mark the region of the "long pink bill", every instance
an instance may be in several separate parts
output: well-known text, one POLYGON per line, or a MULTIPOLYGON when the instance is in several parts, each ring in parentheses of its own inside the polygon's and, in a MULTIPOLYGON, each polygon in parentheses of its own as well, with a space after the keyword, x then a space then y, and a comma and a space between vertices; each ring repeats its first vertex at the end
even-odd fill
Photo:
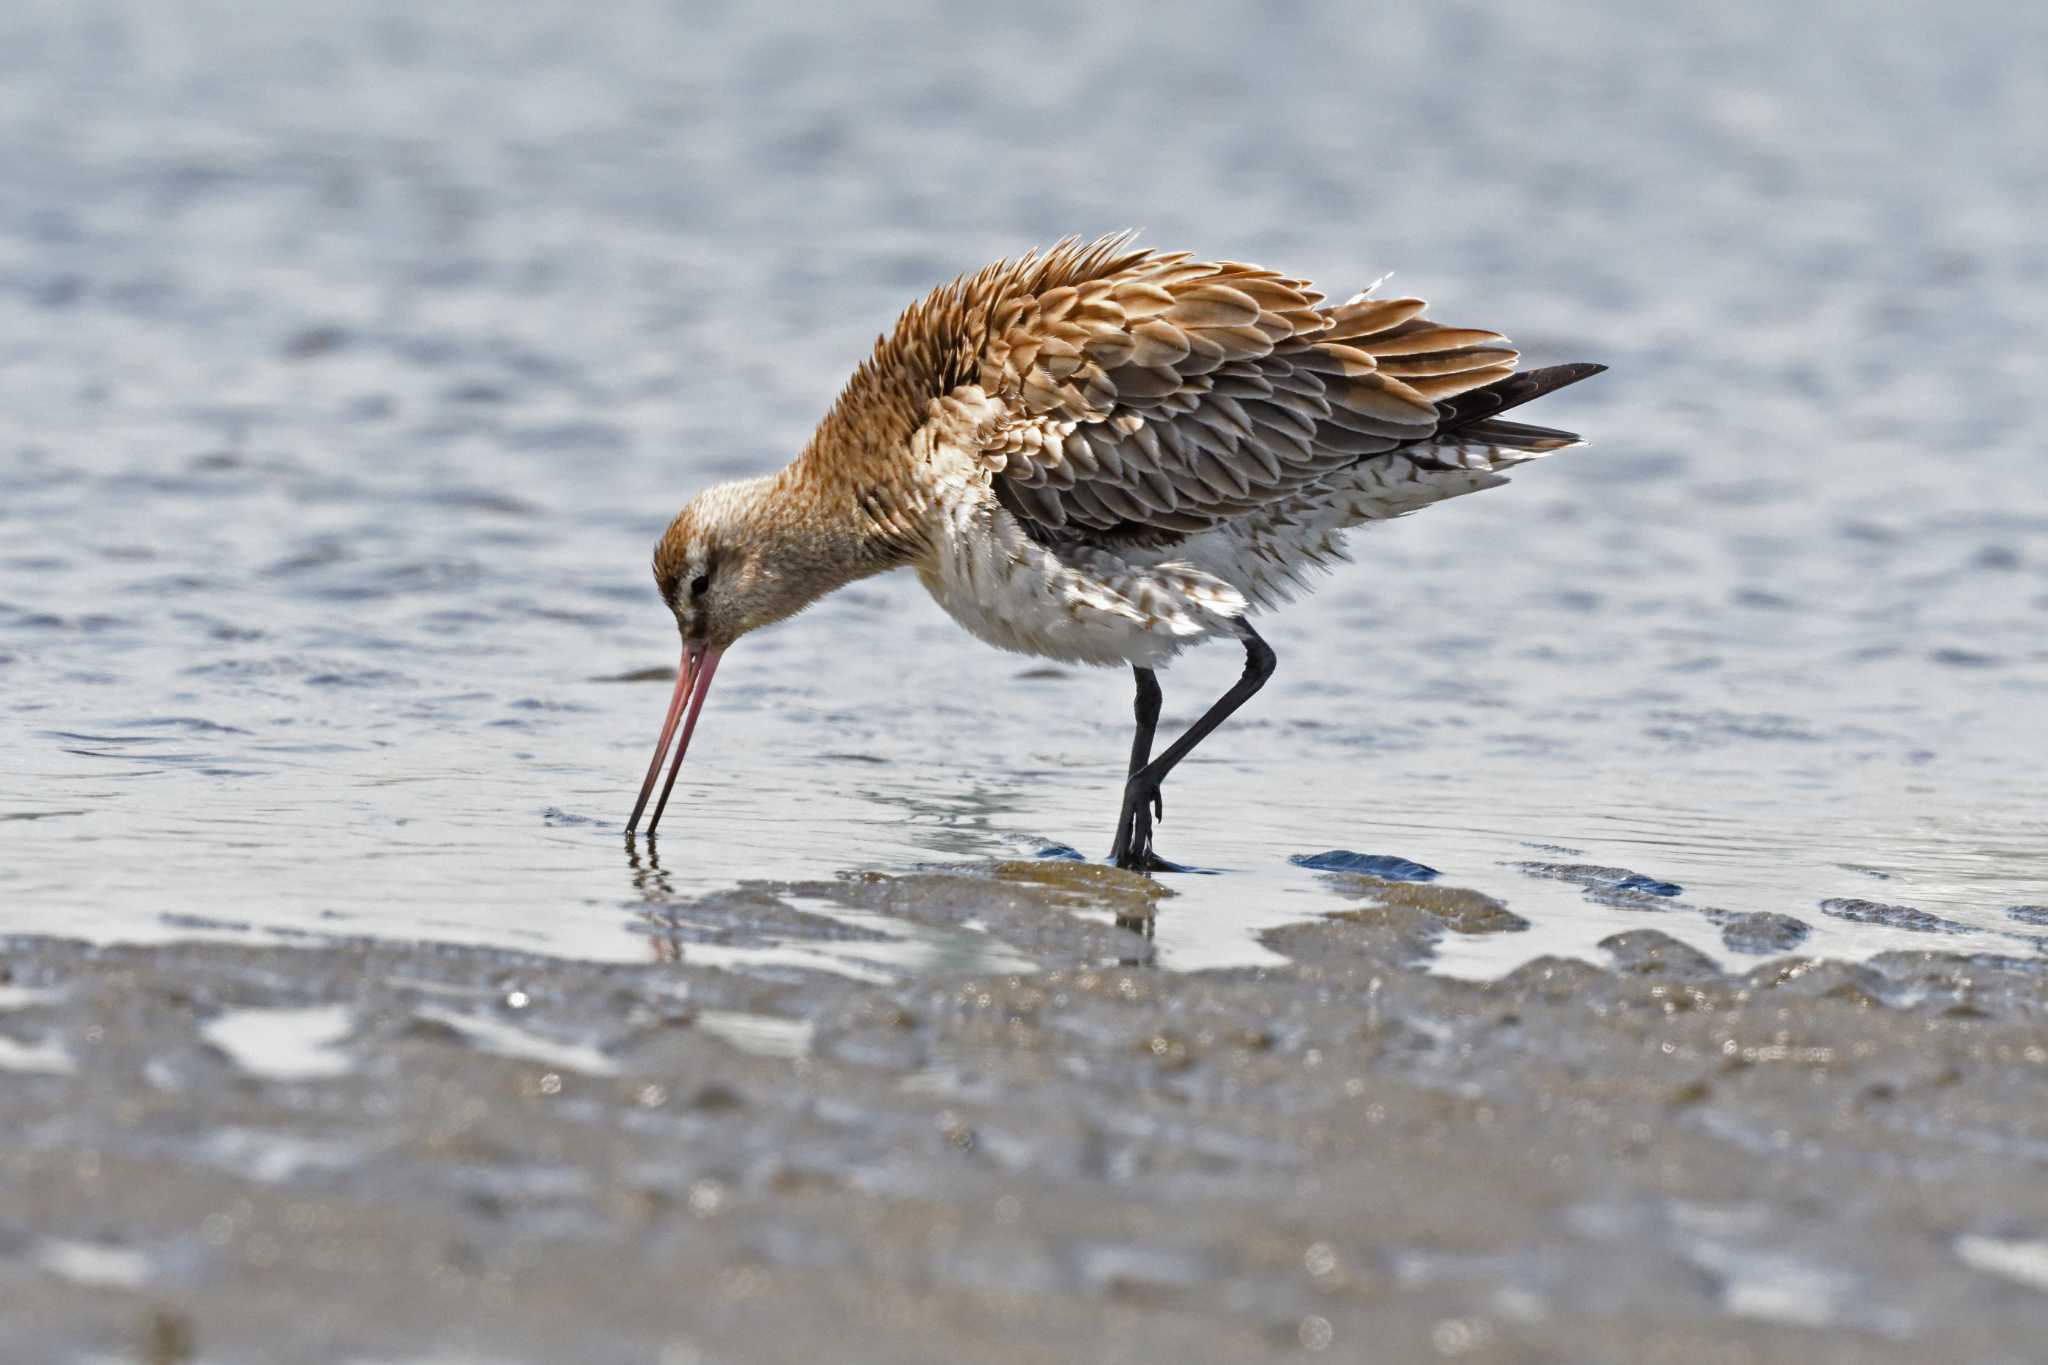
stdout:
POLYGON ((697 646, 686 647, 675 690, 666 714, 656 749, 651 760, 627 827, 629 833, 635 830, 644 811, 680 720, 682 724, 682 733, 647 831, 650 836, 655 832, 674 785, 722 652, 697 646))

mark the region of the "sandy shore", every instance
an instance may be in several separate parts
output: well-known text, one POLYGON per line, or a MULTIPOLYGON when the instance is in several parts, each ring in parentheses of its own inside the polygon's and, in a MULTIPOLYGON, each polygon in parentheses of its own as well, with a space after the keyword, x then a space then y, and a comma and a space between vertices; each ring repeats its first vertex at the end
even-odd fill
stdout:
POLYGON ((1599 1361, 2029 1360, 2048 1333, 2048 982, 2038 961, 1896 953, 1857 967, 1782 956, 1737 976, 1648 927, 1608 941, 1606 966, 1543 958, 1492 984, 1447 980, 1424 969, 1443 935, 1506 928, 1455 890, 1355 885, 1356 908, 1269 934, 1284 968, 1175 975, 1146 966, 1145 918, 1175 913, 1141 878, 1076 864, 746 889, 678 922, 646 966, 585 965, 494 951, 356 942, 91 948, 51 937, 0 941, 0 1338, 7 1360, 597 1362, 1337 1359, 1599 1361), (742 974, 696 965, 692 955, 757 927, 843 944, 869 912, 955 934, 972 904, 975 931, 1031 971, 826 973, 769 965, 742 974))

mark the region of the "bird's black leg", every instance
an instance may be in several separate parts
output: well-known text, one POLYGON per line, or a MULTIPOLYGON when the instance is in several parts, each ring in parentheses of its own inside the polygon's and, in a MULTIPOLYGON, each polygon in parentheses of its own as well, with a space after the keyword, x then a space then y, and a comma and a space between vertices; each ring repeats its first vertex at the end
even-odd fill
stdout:
MULTIPOLYGON (((1172 866, 1157 857, 1150 844, 1154 818, 1164 817, 1161 784, 1178 763, 1265 684, 1276 668, 1276 656, 1249 623, 1239 619, 1235 627, 1246 648, 1246 666, 1239 680, 1157 758, 1140 760, 1140 744, 1133 743, 1134 768, 1128 779, 1112 859, 1121 867, 1143 870, 1170 870, 1172 866)), ((1148 753, 1152 725, 1145 720, 1147 671, 1140 670, 1138 708, 1140 722, 1139 737, 1148 753)), ((1151 714, 1155 722, 1158 703, 1156 678, 1151 678, 1151 714)))
POLYGON ((1136 684, 1134 711, 1136 726, 1127 777, 1134 776, 1149 761, 1163 695, 1155 671, 1145 668, 1133 667, 1136 684))
MULTIPOLYGON (((1126 782, 1135 777, 1149 763, 1163 696, 1155 670, 1133 666, 1136 688, 1134 703, 1135 730, 1126 782)), ((1154 857, 1134 862, 1127 854, 1125 832, 1129 824, 1127 805, 1124 818, 1120 820, 1117 846, 1110 856, 1121 867, 1142 867, 1146 870, 1176 870, 1172 865, 1154 857)), ((1136 926, 1120 923, 1119 927, 1132 928, 1136 926)), ((1146 816, 1149 828, 1150 812, 1146 816)))

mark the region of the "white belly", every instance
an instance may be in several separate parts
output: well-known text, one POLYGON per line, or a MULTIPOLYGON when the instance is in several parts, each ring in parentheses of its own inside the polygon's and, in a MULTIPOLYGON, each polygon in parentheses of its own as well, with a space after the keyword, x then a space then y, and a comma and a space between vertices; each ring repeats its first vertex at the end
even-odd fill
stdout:
POLYGON ((999 648, 1067 662, 1158 668, 1190 645, 1215 634, 1228 634, 1247 608, 1243 594, 1222 579, 1182 561, 1141 564, 1102 550, 1051 549, 1029 538, 992 498, 948 499, 936 551, 917 567, 920 579, 937 602, 971 634, 999 648))

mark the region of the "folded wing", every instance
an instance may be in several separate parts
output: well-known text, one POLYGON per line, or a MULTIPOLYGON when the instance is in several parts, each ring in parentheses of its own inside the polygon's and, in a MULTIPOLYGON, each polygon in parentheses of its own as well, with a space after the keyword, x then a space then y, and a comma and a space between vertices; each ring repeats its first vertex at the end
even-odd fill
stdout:
POLYGON ((1493 331, 1444 325, 1425 317, 1421 299, 1360 296, 1330 308, 1309 284, 1251 265, 1191 261, 1185 254, 1114 253, 1099 244, 1058 248, 1034 275, 1048 286, 1012 294, 993 304, 979 351, 976 381, 1003 415, 981 433, 981 457, 997 475, 998 492, 1010 509, 1050 530, 1194 532, 1250 512, 1352 463, 1433 438, 1459 396, 1512 376, 1518 355, 1493 331), (1058 270, 1060 251, 1074 253, 1079 270, 1058 270))

